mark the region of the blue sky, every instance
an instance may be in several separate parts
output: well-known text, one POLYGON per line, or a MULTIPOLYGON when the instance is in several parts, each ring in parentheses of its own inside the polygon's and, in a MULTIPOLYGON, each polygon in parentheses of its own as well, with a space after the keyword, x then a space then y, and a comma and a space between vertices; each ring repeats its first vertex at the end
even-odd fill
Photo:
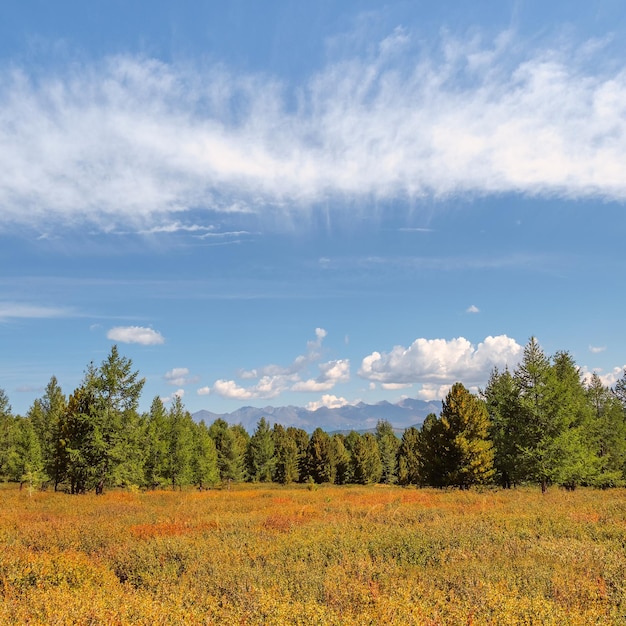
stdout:
POLYGON ((620 2, 358 2, 159 2, 6 0, 0 10, 0 382, 16 413, 25 413, 54 374, 67 394, 79 385, 88 362, 101 363, 115 342, 146 379, 142 409, 156 396, 181 395, 188 410, 231 411, 243 405, 336 406, 346 402, 440 398, 457 379, 478 390, 494 365, 514 367, 530 335, 536 336, 548 354, 568 349, 585 372, 597 371, 612 385, 626 363, 624 274, 626 270, 626 15, 620 2))

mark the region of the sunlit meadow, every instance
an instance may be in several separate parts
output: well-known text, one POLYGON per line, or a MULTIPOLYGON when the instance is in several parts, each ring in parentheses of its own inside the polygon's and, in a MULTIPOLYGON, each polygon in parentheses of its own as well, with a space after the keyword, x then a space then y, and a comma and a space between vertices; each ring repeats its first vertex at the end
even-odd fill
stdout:
POLYGON ((103 496, 20 491, 12 485, 0 489, 0 624, 359 624, 494 624, 573 624, 626 624, 626 490, 551 490, 543 496, 538 489, 502 491, 446 491, 384 486, 354 487, 291 487, 238 485, 224 490, 169 492, 106 492, 103 496))

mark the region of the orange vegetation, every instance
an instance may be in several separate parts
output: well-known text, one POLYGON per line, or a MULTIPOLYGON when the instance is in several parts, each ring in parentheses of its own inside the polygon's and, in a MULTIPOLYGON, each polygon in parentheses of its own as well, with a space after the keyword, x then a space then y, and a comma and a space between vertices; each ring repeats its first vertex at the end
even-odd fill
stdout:
POLYGON ((230 489, 195 492, 112 492, 101 496, 22 492, 12 487, 0 487, 0 624, 245 624, 360 625, 364 624, 465 625, 549 624, 558 625, 625 624, 626 615, 626 490, 562 492, 555 489, 542 496, 538 489, 503 491, 437 491, 384 486, 337 487, 232 485, 230 489))

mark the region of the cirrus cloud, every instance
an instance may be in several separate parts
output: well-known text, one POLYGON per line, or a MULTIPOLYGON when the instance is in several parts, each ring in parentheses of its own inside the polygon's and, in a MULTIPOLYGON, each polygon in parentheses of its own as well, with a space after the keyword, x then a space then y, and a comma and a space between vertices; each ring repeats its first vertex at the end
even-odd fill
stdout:
POLYGON ((319 203, 338 197, 343 207, 376 206, 360 200, 443 198, 460 193, 487 195, 507 193, 574 198, 626 199, 626 181, 621 164, 626 160, 626 69, 623 60, 604 57, 602 47, 561 40, 549 49, 530 48, 507 32, 492 42, 441 35, 428 53, 408 31, 396 31, 371 52, 332 61, 299 84, 288 85, 266 75, 234 74, 221 65, 192 67, 127 55, 35 74, 15 65, 0 68, 0 145, 0 227, 27 225, 46 233, 57 224, 89 223, 107 233, 124 224, 148 231, 192 208, 241 215, 251 212, 306 212, 319 203), (296 93, 298 106, 289 106, 296 93))

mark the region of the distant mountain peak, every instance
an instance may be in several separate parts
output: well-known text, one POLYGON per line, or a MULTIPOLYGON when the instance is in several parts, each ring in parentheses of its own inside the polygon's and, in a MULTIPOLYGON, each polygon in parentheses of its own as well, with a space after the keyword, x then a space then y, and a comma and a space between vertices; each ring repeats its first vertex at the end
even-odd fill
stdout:
POLYGON ((346 405, 336 408, 321 407, 313 411, 303 407, 289 406, 278 407, 268 406, 261 408, 246 406, 230 413, 217 414, 203 409, 192 414, 196 421, 203 420, 209 425, 218 418, 223 419, 230 424, 241 424, 251 435, 256 428, 258 422, 263 416, 271 423, 278 423, 285 427, 294 426, 310 432, 319 427, 328 432, 355 430, 359 431, 370 430, 375 426, 378 420, 386 420, 397 430, 401 431, 410 426, 421 425, 428 414, 440 410, 440 402, 428 402, 417 399, 405 398, 394 404, 387 401, 382 401, 372 405, 361 402, 355 405, 346 405))

